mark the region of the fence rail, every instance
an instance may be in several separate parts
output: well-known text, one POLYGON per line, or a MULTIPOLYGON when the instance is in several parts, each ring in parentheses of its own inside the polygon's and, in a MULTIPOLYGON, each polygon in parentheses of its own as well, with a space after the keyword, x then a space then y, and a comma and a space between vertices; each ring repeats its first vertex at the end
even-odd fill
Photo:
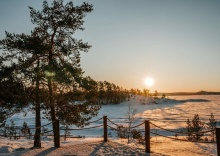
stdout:
POLYGON ((206 130, 207 131, 193 132, 181 132, 175 131, 168 129, 163 128, 154 124, 151 122, 150 122, 152 126, 153 124, 153 126, 166 131, 172 132, 178 134, 188 134, 186 135, 191 134, 202 134, 211 132, 216 131, 214 129, 206 130))
POLYGON ((99 125, 98 126, 88 127, 80 128, 72 129, 70 128, 66 129, 62 129, 62 128, 59 130, 81 130, 88 129, 92 129, 100 127, 104 126, 103 125, 99 125))
MULTIPOLYGON (((31 129, 35 129, 44 128, 47 126, 56 122, 56 128, 58 127, 59 130, 65 130, 63 131, 72 130, 76 130, 93 129, 101 127, 103 127, 103 139, 104 141, 108 141, 108 127, 112 129, 113 130, 118 131, 121 127, 126 128, 127 128, 125 132, 129 134, 130 134, 134 131, 131 130, 134 130, 139 133, 144 132, 144 138, 142 138, 142 135, 139 139, 136 135, 135 137, 143 142, 145 142, 145 149, 146 153, 150 153, 150 134, 152 134, 167 138, 174 140, 189 142, 209 143, 214 143, 209 141, 193 140, 182 139, 177 137, 172 137, 157 133, 158 132, 152 132, 149 126, 153 126, 161 130, 174 133, 176 134, 189 135, 199 135, 212 132, 216 132, 216 139, 218 156, 220 156, 220 128, 205 130, 206 131, 192 132, 182 132, 176 131, 169 129, 164 128, 153 123, 148 120, 145 120, 141 122, 141 123, 134 126, 127 127, 123 127, 123 126, 114 122, 105 116, 102 117, 104 118, 100 118, 96 120, 89 122, 86 123, 86 125, 93 123, 99 122, 99 121, 103 120, 103 124, 102 124, 95 126, 79 128, 61 128, 60 129, 58 120, 56 120, 41 126, 33 128, 29 128, 31 129), (136 128, 141 126, 144 125, 144 130, 138 131, 134 128, 136 128)), ((16 127, 14 127, 15 131, 15 133, 8 133, 13 136, 10 137, 23 137, 21 136, 16 136, 16 131, 16 127)), ((43 135, 46 134, 53 131, 54 130, 46 130, 43 132, 39 134, 43 135)), ((70 136, 66 134, 64 135, 60 135, 63 136, 70 136)), ((30 134, 27 136, 35 136, 31 134, 30 134)), ((60 144, 60 140, 58 140, 58 145, 60 144)), ((130 122, 125 122, 128 123, 132 123, 130 122)), ((1 136, 6 136, 4 135, 0 135, 1 136)))

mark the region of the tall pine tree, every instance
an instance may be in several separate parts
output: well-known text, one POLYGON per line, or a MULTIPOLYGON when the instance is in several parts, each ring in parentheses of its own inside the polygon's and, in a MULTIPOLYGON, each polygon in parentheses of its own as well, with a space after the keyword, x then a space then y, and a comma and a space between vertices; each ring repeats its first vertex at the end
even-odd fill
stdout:
MULTIPOLYGON (((53 1, 50 7, 46 0, 43 3, 43 7, 42 11, 37 11, 30 6, 31 21, 36 25, 36 27, 30 36, 22 34, 20 35, 11 34, 6 32, 6 38, 1 41, 1 47, 8 51, 3 54, 5 62, 13 62, 10 66, 15 65, 14 72, 16 73, 20 72, 16 76, 24 80, 24 84, 31 88, 33 87, 35 92, 35 99, 37 116, 36 119, 36 127, 40 126, 40 106, 39 95, 40 89, 47 92, 49 94, 43 98, 44 108, 49 109, 50 117, 47 113, 47 117, 53 121, 53 126, 55 146, 60 147, 55 140, 59 139, 55 123, 54 121, 60 118, 64 123, 75 124, 82 124, 96 114, 100 107, 101 106, 89 106, 94 103, 89 103, 78 105, 74 105, 68 104, 71 102, 74 89, 73 84, 77 83, 81 83, 83 73, 80 64, 80 52, 82 51, 87 52, 91 46, 85 43, 72 37, 77 30, 84 30, 82 26, 84 22, 83 19, 87 13, 92 12, 92 5, 84 3, 80 6, 74 6, 72 2, 68 2, 67 4, 63 4, 63 0, 53 1), (83 118, 82 122, 78 122, 80 118, 83 118), (60 113, 56 113, 57 110, 60 113)), ((37 146, 41 145, 36 142, 37 146)))

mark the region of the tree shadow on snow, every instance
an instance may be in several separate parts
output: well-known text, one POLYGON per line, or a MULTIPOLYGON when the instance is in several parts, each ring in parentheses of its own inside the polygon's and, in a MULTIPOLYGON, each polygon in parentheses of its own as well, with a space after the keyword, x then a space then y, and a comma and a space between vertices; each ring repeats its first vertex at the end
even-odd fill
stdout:
POLYGON ((94 156, 100 149, 100 148, 104 146, 106 142, 101 142, 100 144, 95 147, 95 150, 88 156, 94 156))
POLYGON ((36 156, 43 156, 48 154, 57 149, 56 147, 52 147, 50 148, 45 150, 35 155, 36 156))

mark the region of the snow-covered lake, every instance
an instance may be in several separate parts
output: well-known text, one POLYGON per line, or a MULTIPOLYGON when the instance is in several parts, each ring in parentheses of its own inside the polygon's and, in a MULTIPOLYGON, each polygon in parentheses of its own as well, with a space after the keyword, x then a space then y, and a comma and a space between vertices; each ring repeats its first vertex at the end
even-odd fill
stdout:
MULTIPOLYGON (((134 126, 138 124, 145 120, 149 120, 155 124, 164 127, 162 128, 175 129, 183 128, 186 126, 186 122, 187 118, 192 119, 195 114, 199 114, 201 120, 205 122, 209 121, 210 114, 213 113, 217 121, 220 121, 220 95, 199 95, 197 96, 178 96, 168 97, 171 99, 176 99, 174 100, 156 100, 157 104, 153 104, 151 98, 146 98, 142 96, 135 96, 131 97, 130 101, 124 102, 120 104, 116 105, 103 105, 99 112, 98 116, 91 119, 93 121, 103 117, 105 114, 112 121, 118 124, 126 125, 127 120, 126 118, 126 114, 128 111, 128 106, 134 107, 137 111, 135 118, 134 126)), ((34 127, 35 121, 35 114, 28 112, 26 117, 23 116, 23 114, 16 114, 6 121, 9 125, 12 118, 17 126, 21 126, 25 120, 29 127, 34 127)), ((97 129, 92 129, 80 131, 71 131, 72 135, 76 136, 80 135, 88 137, 102 137, 103 133, 102 128, 95 128, 97 129)), ((101 120, 86 127, 88 127, 100 125, 104 122, 101 120)), ((49 121, 45 119, 42 119, 42 125, 46 125, 49 121)), ((48 125, 47 128, 50 129, 52 128, 52 125, 48 125)), ((138 128, 143 128, 142 126, 138 128)))

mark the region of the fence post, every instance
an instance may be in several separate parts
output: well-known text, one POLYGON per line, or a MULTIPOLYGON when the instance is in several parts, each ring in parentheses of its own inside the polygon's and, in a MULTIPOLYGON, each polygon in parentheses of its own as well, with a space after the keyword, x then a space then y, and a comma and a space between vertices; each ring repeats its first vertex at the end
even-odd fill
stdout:
POLYGON ((104 136, 104 140, 106 143, 107 139, 107 116, 103 116, 103 124, 104 136))
POLYGON ((149 120, 145 120, 145 151, 146 153, 150 153, 150 121, 149 120))
POLYGON ((59 125, 59 121, 57 118, 55 121, 56 129, 55 127, 56 138, 55 143, 55 147, 60 148, 60 136, 59 125))
POLYGON ((219 127, 217 128, 216 126, 216 136, 217 148, 217 152, 218 156, 220 156, 220 128, 219 127))

